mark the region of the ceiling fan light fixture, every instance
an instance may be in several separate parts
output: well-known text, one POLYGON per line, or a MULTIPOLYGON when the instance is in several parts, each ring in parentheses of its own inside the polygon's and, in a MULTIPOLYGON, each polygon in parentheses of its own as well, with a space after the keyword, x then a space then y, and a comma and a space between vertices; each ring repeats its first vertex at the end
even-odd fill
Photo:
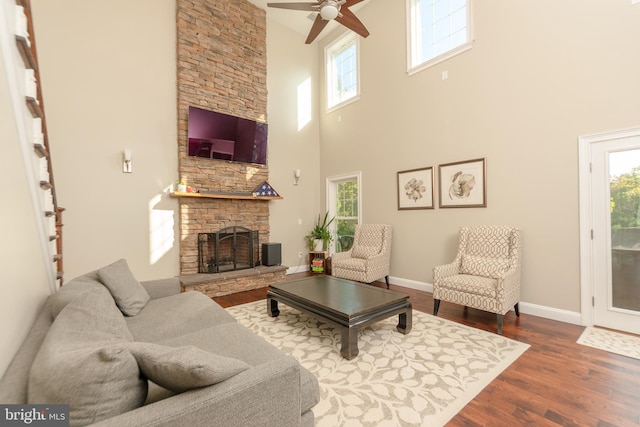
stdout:
POLYGON ((338 16, 339 12, 339 8, 337 2, 328 0, 321 6, 320 10, 320 14, 323 19, 328 20, 333 20, 338 16))

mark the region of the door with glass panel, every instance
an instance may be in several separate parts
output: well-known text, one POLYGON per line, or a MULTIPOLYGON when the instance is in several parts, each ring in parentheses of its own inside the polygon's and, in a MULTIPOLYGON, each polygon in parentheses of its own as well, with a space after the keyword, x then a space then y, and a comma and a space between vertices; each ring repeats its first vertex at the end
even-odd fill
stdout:
POLYGON ((640 334, 640 134, 600 141, 591 145, 592 234, 593 274, 593 319, 595 325, 633 333, 640 334))

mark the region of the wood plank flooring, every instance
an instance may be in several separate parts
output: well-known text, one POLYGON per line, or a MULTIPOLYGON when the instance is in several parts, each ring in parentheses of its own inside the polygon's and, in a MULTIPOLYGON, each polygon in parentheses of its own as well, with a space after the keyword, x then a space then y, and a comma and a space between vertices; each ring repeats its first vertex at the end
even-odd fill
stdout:
MULTIPOLYGON (((503 335, 532 346, 449 422, 447 426, 579 426, 616 427, 640 425, 640 360, 614 354, 577 344, 576 341, 583 331, 583 327, 523 314, 518 318, 511 312, 505 316, 503 335)), ((442 302, 437 316, 491 332, 497 331, 495 315, 477 310, 442 302)), ((223 307, 233 306, 266 298, 266 288, 213 299, 223 307)), ((391 285, 391 288, 409 294, 414 309, 431 314, 433 309, 432 294, 391 285)), ((287 276, 287 281, 303 277, 311 273, 300 273, 287 276)), ((375 282, 373 286, 386 287, 382 282, 375 282)))

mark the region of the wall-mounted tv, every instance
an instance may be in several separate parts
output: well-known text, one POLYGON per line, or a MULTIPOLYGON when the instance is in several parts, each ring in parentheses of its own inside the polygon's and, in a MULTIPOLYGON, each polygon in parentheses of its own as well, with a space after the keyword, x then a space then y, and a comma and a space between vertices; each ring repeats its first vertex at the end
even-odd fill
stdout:
POLYGON ((267 155, 267 138, 268 128, 267 124, 230 115, 190 106, 188 114, 188 155, 202 158, 226 160, 237 162, 259 164, 266 165, 267 155))

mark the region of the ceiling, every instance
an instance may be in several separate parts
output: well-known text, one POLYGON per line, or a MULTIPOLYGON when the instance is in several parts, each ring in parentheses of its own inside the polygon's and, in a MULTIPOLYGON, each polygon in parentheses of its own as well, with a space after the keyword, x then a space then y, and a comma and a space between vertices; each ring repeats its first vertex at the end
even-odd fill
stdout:
MULTIPOLYGON (((315 12, 309 12, 294 10, 290 10, 267 7, 267 3, 281 3, 296 2, 299 0, 249 0, 250 2, 267 11, 267 18, 272 20, 300 34, 306 38, 315 18, 315 12)), ((321 39, 335 29, 341 25, 334 21, 329 23, 326 27, 315 40, 314 42, 321 39)), ((365 0, 360 3, 352 7, 351 11, 356 12, 371 0, 365 0)), ((309 3, 313 3, 315 0, 309 0, 309 3)))

